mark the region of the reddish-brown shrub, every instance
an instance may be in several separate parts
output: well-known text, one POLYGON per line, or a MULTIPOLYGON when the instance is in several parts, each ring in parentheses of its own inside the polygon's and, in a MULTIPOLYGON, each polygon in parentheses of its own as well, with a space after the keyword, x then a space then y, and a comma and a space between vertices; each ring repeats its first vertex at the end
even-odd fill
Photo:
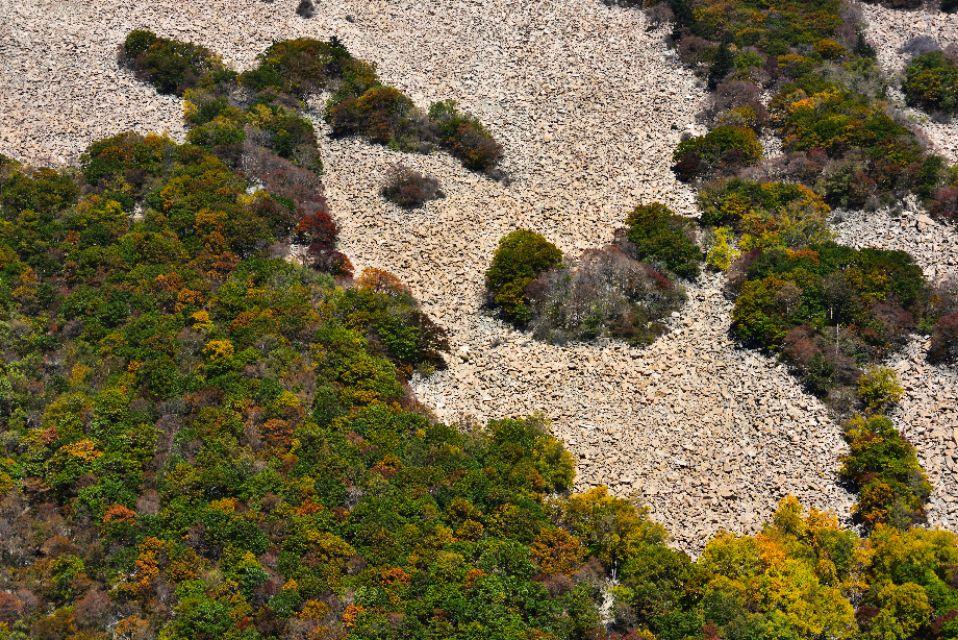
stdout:
POLYGON ((938 364, 952 364, 958 361, 958 313, 950 313, 939 318, 932 331, 931 342, 927 357, 930 362, 938 364))
POLYGON ((398 165, 389 172, 381 193, 386 199, 405 209, 411 209, 420 207, 430 200, 442 197, 438 182, 434 177, 426 175, 402 165, 398 165))
POLYGON ((937 189, 934 193, 928 207, 930 212, 933 215, 949 221, 958 220, 958 186, 947 186, 937 189))
POLYGON ((352 266, 347 257, 336 249, 338 234, 338 227, 326 210, 318 210, 303 217, 294 230, 294 243, 305 246, 306 258, 308 265, 315 269, 337 275, 352 275, 352 266))

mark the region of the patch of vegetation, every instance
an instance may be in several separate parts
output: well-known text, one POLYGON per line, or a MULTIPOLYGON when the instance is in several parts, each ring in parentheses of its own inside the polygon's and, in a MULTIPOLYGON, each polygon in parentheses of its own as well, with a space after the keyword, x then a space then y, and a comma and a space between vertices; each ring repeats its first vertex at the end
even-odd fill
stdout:
POLYGON ((436 132, 439 144, 468 168, 480 171, 490 171, 499 164, 503 153, 502 147, 495 141, 490 133, 477 119, 462 112, 454 101, 449 100, 432 104, 428 114, 429 120, 436 132))
POLYGON ((755 165, 762 157, 762 147, 754 131, 748 127, 729 125, 721 125, 700 136, 696 136, 680 142, 673 155, 673 169, 679 178, 686 181, 702 177, 731 174, 745 167, 755 165))
POLYGON ((187 89, 193 88, 205 83, 209 83, 229 75, 220 58, 204 47, 161 37, 148 30, 134 30, 129 33, 122 45, 120 59, 122 63, 132 70, 138 79, 151 84, 161 93, 182 96, 187 89))
POLYGON ((928 353, 928 360, 935 364, 953 364, 958 363, 958 312, 941 315, 936 321, 931 331, 931 342, 928 353))
POLYGON ((142 80, 153 83, 160 92, 172 92, 185 97, 190 141, 215 152, 234 166, 242 166, 243 156, 258 148, 266 148, 278 157, 318 172, 322 169, 312 123, 303 116, 308 96, 329 91, 332 95, 326 106, 325 118, 335 135, 359 135, 374 143, 405 151, 428 152, 437 147, 445 148, 472 170, 491 172, 501 159, 502 148, 476 119, 459 111, 452 101, 434 104, 428 116, 397 88, 382 84, 373 66, 352 56, 337 38, 326 42, 305 38, 276 42, 258 57, 257 66, 239 75, 223 66, 219 59, 202 47, 158 37, 147 31, 134 31, 127 37, 123 58, 142 80))
POLYGON ((699 190, 698 200, 702 215, 700 220, 703 225, 729 228, 739 235, 738 245, 744 250, 762 249, 775 247, 796 248, 827 241, 832 238, 826 221, 831 208, 814 191, 800 184, 781 182, 759 182, 737 178, 714 182, 699 190))
POLYGON ((789 362, 811 391, 823 397, 834 390, 857 383, 862 365, 876 362, 892 348, 900 344, 915 327, 925 308, 928 292, 921 270, 905 252, 873 249, 854 250, 831 242, 799 249, 776 248, 747 255, 740 266, 744 278, 735 284, 738 290, 733 313, 733 334, 744 343, 780 353, 789 362))
POLYGON ((845 436, 851 451, 842 458, 841 477, 859 496, 853 511, 855 518, 870 530, 881 524, 903 529, 926 522, 925 507, 932 489, 917 458, 914 447, 903 438, 889 418, 881 415, 855 416, 845 425, 845 436))
POLYGON ((658 203, 638 207, 629 217, 627 227, 618 231, 616 244, 586 251, 576 259, 563 259, 562 252, 540 235, 527 230, 514 231, 501 240, 486 275, 486 286, 489 304, 500 311, 502 317, 519 328, 530 328, 536 338, 558 344, 602 338, 620 339, 634 345, 647 345, 668 329, 665 320, 685 303, 685 292, 674 280, 674 273, 693 278, 699 273, 702 252, 693 240, 689 223, 658 203))
MULTIPOLYGON (((871 530, 867 538, 787 498, 755 536, 717 535, 696 560, 669 546, 664 529, 640 509, 600 487, 573 495, 574 461, 538 418, 496 420, 477 430, 458 430, 427 417, 408 394, 408 376, 440 366, 445 339, 394 276, 369 270, 352 283, 269 256, 272 246, 297 224, 320 243, 331 220, 314 215, 306 225, 298 210, 308 199, 290 172, 274 178, 290 196, 250 188, 249 181, 207 150, 155 136, 119 135, 91 146, 79 171, 60 172, 5 165, 0 172, 0 430, 4 455, 0 460, 0 637, 11 640, 50 639, 279 640, 289 638, 515 638, 623 640, 711 638, 946 638, 956 635, 958 536, 907 525, 919 521, 927 486, 911 451, 880 416, 849 423, 852 451, 842 468, 863 493, 857 513, 871 530)), ((530 232, 519 232, 509 248, 525 272, 501 264, 502 283, 561 265, 561 253, 530 232)), ((617 249, 588 253, 585 273, 602 275, 611 259, 632 269, 636 262, 617 249)), ((889 398, 889 385, 878 375, 863 388, 863 398, 889 398)))
POLYGON ((676 171, 683 180, 710 174, 732 174, 759 161, 745 130, 760 134, 768 124, 782 139, 786 157, 774 171, 817 190, 833 206, 858 207, 897 203, 909 191, 927 200, 946 177, 942 159, 929 155, 912 131, 893 116, 884 98, 886 86, 852 9, 839 0, 784 0, 766 1, 684 0, 666 2, 675 20, 675 46, 687 64, 697 69, 715 92, 709 113, 713 128, 708 134, 682 142, 675 152, 676 171), (764 90, 773 93, 768 112, 758 98, 764 90), (715 137, 715 144, 707 144, 709 136, 715 137))
POLYGON ((500 241, 485 276, 485 281, 489 304, 498 309, 504 319, 520 327, 526 326, 533 318, 533 300, 528 288, 541 274, 560 266, 562 261, 562 251, 538 233, 523 228, 507 234, 500 241))
POLYGON ((647 345, 668 329, 663 320, 685 303, 684 291, 667 276, 650 265, 632 258, 616 245, 587 251, 575 261, 541 274, 527 289, 534 302, 531 328, 536 338, 559 344, 601 338, 620 339, 634 345, 647 345))
POLYGON ((677 215, 661 203, 654 202, 649 204, 639 206, 626 218, 625 236, 623 246, 626 252, 635 258, 661 267, 683 278, 694 279, 699 276, 702 257, 702 251, 696 243, 694 235, 694 223, 685 218, 677 215))
POLYGON ((902 86, 908 104, 928 111, 953 115, 958 112, 958 62, 942 51, 934 51, 914 56, 906 66, 904 80, 902 86))
POLYGON ((442 197, 438 181, 434 178, 404 166, 400 165, 391 169, 381 190, 383 197, 404 209, 413 209, 421 207, 427 202, 442 197))
MULTIPOLYGON (((898 119, 885 100, 886 84, 852 6, 842 0, 652 0, 652 18, 673 20, 673 40, 681 58, 704 78, 714 95, 705 114, 712 127, 708 134, 681 142, 674 155, 679 178, 720 177, 700 187, 701 220, 714 240, 707 259, 711 267, 728 271, 730 292, 735 298, 732 332, 741 342, 779 354, 811 391, 844 415, 856 404, 874 412, 895 398, 895 386, 873 366, 918 326, 929 326, 929 288, 916 264, 906 253, 844 247, 834 243, 827 221, 830 206, 866 208, 897 204, 908 193, 916 194, 936 216, 950 220, 958 211, 958 179, 942 158, 928 153, 916 135, 898 119), (726 146, 705 144, 710 136, 725 140, 733 130, 745 141, 747 131, 757 138, 767 128, 781 138, 784 154, 758 165, 759 156, 740 155, 725 163, 720 153, 726 146), (767 110, 761 96, 766 92, 772 95, 767 110)), ((928 492, 904 479, 873 482, 869 472, 861 476, 850 470, 847 480, 861 493, 859 509, 862 521, 892 521, 899 527, 919 521, 928 492)), ((872 436, 902 447, 909 446, 893 428, 887 433, 877 427, 848 435, 853 447, 863 447, 872 436)), ((945 72, 936 66, 926 77, 931 88, 945 72)), ((909 44, 920 57, 924 41, 909 44)), ((908 461, 909 472, 921 467, 908 461)), ((751 631, 742 637, 762 637, 751 631)))

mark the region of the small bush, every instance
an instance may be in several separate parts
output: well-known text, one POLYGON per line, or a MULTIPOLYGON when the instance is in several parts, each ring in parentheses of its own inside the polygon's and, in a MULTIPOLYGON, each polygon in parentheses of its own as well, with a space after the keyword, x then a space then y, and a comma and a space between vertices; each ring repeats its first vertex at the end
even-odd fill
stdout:
POLYGON ((925 508, 931 488, 926 476, 919 463, 914 447, 901 436, 890 419, 880 414, 868 417, 856 416, 845 425, 845 437, 849 444, 850 452, 842 458, 841 479, 859 493, 858 503, 853 507, 853 516, 869 530, 882 523, 904 530, 926 521, 925 508))
POLYGON ((800 184, 783 182, 760 182, 733 178, 726 181, 713 183, 699 191, 699 204, 702 211, 701 224, 713 226, 729 226, 741 235, 739 244, 745 250, 774 247, 802 247, 830 240, 831 234, 828 228, 827 219, 830 209, 820 196, 810 189, 800 184))
POLYGON ((899 381, 895 371, 887 367, 872 367, 865 371, 859 379, 857 386, 858 396, 868 412, 880 412, 885 411, 897 404, 901 400, 904 390, 899 381))
POLYGON ((908 104, 932 112, 951 114, 958 112, 958 64, 943 51, 933 51, 915 56, 906 67, 905 76, 902 87, 908 104))
POLYGON ((405 209, 414 209, 422 206, 427 202, 442 197, 438 181, 433 177, 426 175, 402 165, 393 168, 389 173, 381 192, 386 199, 405 209))
POLYGON ((121 61, 134 72, 137 78, 153 85, 159 93, 181 95, 188 89, 197 86, 208 78, 208 74, 224 70, 220 58, 204 47, 160 37, 150 31, 144 30, 135 30, 129 33, 121 49, 121 61))
POLYGON ((942 315, 936 322, 932 330, 930 347, 927 356, 930 363, 937 364, 953 364, 958 363, 958 312, 942 315))
POLYGON ((674 170, 679 179, 686 181, 699 177, 732 173, 742 168, 756 164, 762 156, 762 148, 754 130, 741 126, 724 125, 714 128, 705 135, 690 138, 680 143, 673 154, 674 170))
POLYGON ((526 326, 533 318, 532 300, 526 290, 540 274, 560 266, 562 259, 562 253, 557 247, 538 234, 527 229, 519 229, 508 234, 501 239, 485 276, 486 288, 490 305, 499 309, 505 319, 520 327, 526 326))
POLYGON ((421 151, 428 149, 429 134, 427 125, 423 116, 411 99, 395 88, 386 86, 374 86, 357 97, 348 97, 337 102, 332 100, 327 107, 326 119, 332 129, 333 134, 338 136, 361 135, 373 142, 404 150, 421 151))
POLYGON ((720 271, 727 271, 736 260, 741 256, 741 252, 734 245, 735 236, 733 231, 728 227, 719 227, 714 229, 713 236, 713 240, 706 256, 706 262, 710 268, 720 271))
POLYGON ((296 10, 297 15, 304 18, 312 18, 315 14, 315 7, 312 0, 300 0, 296 10))
POLYGON ((502 147, 493 138, 490 132, 476 119, 460 111, 453 100, 431 104, 429 111, 429 120, 437 132, 439 143, 468 168, 479 171, 491 171, 502 159, 502 147))
POLYGON ((875 4, 880 5, 894 9, 916 9, 922 6, 924 0, 863 0, 869 4, 875 4))
POLYGON ((537 338, 557 343, 606 337, 622 339, 634 345, 648 344, 667 329, 662 320, 681 306, 685 295, 665 275, 649 265, 628 256, 617 246, 586 251, 575 264, 545 272, 530 287, 536 301, 532 330, 537 338))
POLYGON ((268 88, 301 98, 330 89, 339 89, 341 83, 351 84, 351 93, 359 94, 378 83, 374 69, 369 65, 355 59, 335 37, 328 42, 306 38, 300 38, 275 43, 259 56, 255 67, 243 73, 239 78, 240 84, 254 91, 261 91, 268 88))
POLYGON ((693 224, 687 219, 677 215, 663 204, 655 202, 637 207, 628 217, 626 221, 627 252, 637 259, 662 265, 670 271, 683 278, 694 279, 699 275, 702 252, 694 240, 693 224))
POLYGON ((928 203, 929 212, 933 215, 947 221, 954 221, 958 220, 958 185, 948 185, 936 189, 932 195, 928 203))

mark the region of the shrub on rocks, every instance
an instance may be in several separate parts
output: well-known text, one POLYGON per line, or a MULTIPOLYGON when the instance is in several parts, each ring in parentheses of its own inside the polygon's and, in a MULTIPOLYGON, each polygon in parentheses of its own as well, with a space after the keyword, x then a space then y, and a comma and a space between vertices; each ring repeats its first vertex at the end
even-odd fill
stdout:
POLYGON ((865 371, 859 379, 857 385, 858 396, 867 411, 871 413, 884 412, 897 405, 903 396, 904 390, 895 371, 887 367, 871 367, 865 371))
POLYGON ((360 135, 375 143, 402 150, 426 151, 429 144, 429 130, 425 117, 410 99, 397 89, 386 86, 376 86, 355 97, 350 96, 338 101, 331 101, 327 108, 326 120, 330 124, 333 134, 339 136, 360 135))
POLYGON ((315 6, 312 0, 300 0, 296 10, 297 15, 303 18, 312 18, 315 14, 315 6))
POLYGON ((699 275, 702 252, 694 239, 694 227, 692 222, 676 214, 663 204, 656 202, 639 206, 626 219, 624 250, 636 259, 662 266, 673 273, 683 278, 694 279, 699 275))
POLYGON ((934 51, 914 56, 906 67, 902 87, 908 104, 932 112, 938 112, 951 115, 958 113, 958 62, 943 51, 934 51))
POLYGON ((354 287, 342 289, 328 299, 327 312, 351 328, 365 332, 368 338, 393 360, 407 376, 415 370, 428 371, 445 366, 441 353, 449 350, 446 332, 433 322, 422 310, 410 291, 393 275, 383 271, 367 269, 356 279, 354 287))
POLYGON ((925 2, 925 0, 862 0, 867 3, 879 5, 894 9, 916 9, 921 7, 925 2))
POLYGON ((941 315, 933 326, 931 334, 931 341, 927 357, 932 364, 953 364, 958 363, 958 312, 941 315))
POLYGON ((487 129, 475 118, 460 111, 454 101, 449 100, 432 104, 429 110, 429 121, 437 132, 439 144, 468 168, 479 171, 489 171, 496 167, 502 158, 502 147, 493 138, 487 129))
POLYGON ((152 84, 159 93, 181 95, 187 90, 209 80, 212 73, 225 70, 218 56, 201 46, 160 37, 148 30, 136 30, 129 33, 121 49, 121 60, 141 80, 152 84))
POLYGON ((508 234, 501 239, 485 276, 488 303, 499 310, 504 319, 520 327, 525 327, 533 318, 533 300, 526 289, 543 273, 561 266, 562 254, 560 250, 541 235, 526 229, 519 229, 508 234))
POLYGON ((772 117, 787 152, 809 152, 820 149, 830 160, 824 166, 823 184, 817 185, 830 203, 845 206, 862 206, 872 201, 876 203, 890 201, 897 196, 911 191, 923 196, 941 179, 934 169, 938 160, 928 155, 919 141, 908 127, 892 118, 886 111, 885 104, 817 74, 809 74, 800 81, 787 85, 773 98, 771 106, 772 117))
POLYGON ((743 250, 773 247, 798 248, 831 240, 827 222, 829 207, 814 191, 800 184, 788 182, 759 182, 737 178, 714 182, 700 189, 698 200, 702 212, 701 223, 708 226, 728 226, 740 234, 739 244, 743 250))
POLYGON ((742 168, 756 164, 762 156, 762 147, 754 131, 748 127, 724 125, 713 129, 704 135, 689 138, 680 143, 673 154, 673 170, 680 179, 686 181, 706 176, 730 174, 742 168))
POLYGON ((339 90, 340 83, 349 84, 351 93, 360 93, 379 83, 374 67, 353 57, 337 38, 333 38, 328 42, 306 38, 298 38, 274 43, 258 57, 256 66, 240 75, 239 80, 241 85, 257 92, 268 88, 303 99, 312 94, 320 93, 328 89, 339 90))
POLYGON ((749 257, 733 311, 732 333, 745 343, 781 353, 817 395, 825 396, 831 387, 853 384, 858 380, 858 366, 876 362, 893 347, 902 343, 923 313, 928 299, 927 287, 920 269, 909 255, 902 252, 873 249, 857 250, 831 243, 800 249, 771 249, 749 257))
POLYGON ((399 165, 390 170, 381 191, 384 198, 405 209, 414 209, 422 206, 427 202, 442 197, 438 181, 433 177, 424 174, 402 165, 399 165))
POLYGON ((532 292, 535 306, 531 325, 534 337, 554 343, 589 340, 601 337, 621 339, 633 345, 649 344, 667 329, 663 321, 684 302, 684 293, 668 277, 651 266, 629 256, 616 245, 604 248, 586 251, 577 261, 543 273, 526 289, 532 292))
POLYGON ((845 426, 845 437, 849 444, 850 452, 842 457, 840 475, 843 481, 859 494, 852 513, 856 520, 870 530, 881 524, 903 529, 926 522, 925 506, 930 495, 931 487, 917 457, 914 447, 902 437, 890 419, 882 415, 855 416, 845 426))

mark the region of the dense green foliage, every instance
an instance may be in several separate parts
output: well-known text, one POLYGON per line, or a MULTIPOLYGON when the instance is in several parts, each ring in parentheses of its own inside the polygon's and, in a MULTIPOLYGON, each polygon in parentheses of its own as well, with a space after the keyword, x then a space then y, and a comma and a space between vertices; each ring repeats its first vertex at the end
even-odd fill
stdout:
POLYGON ((931 488, 926 476, 919 463, 914 447, 903 438, 889 418, 881 415, 855 416, 845 425, 845 436, 850 448, 849 453, 842 457, 841 477, 859 496, 853 512, 854 517, 870 529, 880 523, 903 529, 925 521, 925 507, 931 488))
POLYGON ((183 95, 186 90, 209 81, 211 77, 216 77, 229 73, 217 56, 204 47, 160 37, 148 30, 136 30, 129 33, 123 44, 121 51, 121 58, 126 65, 133 69, 139 79, 154 85, 160 93, 167 94, 183 95))
POLYGON ((661 266, 679 276, 693 280, 699 275, 702 252, 694 240, 693 223, 687 219, 677 215, 664 205, 656 202, 636 207, 626 219, 626 251, 640 260, 661 266))
POLYGON ((674 0, 667 3, 675 20, 675 43, 684 60, 706 76, 715 92, 711 111, 713 127, 708 134, 682 142, 675 151, 676 171, 683 179, 715 173, 731 173, 758 161, 760 155, 746 132, 761 133, 767 123, 782 138, 786 159, 775 171, 818 190, 831 205, 862 207, 894 202, 908 191, 928 199, 945 179, 942 159, 929 155, 912 132, 890 114, 885 98, 886 86, 851 9, 840 0, 674 0), (768 114, 758 98, 765 90, 772 93, 768 114), (728 149, 731 161, 724 159, 728 149))
POLYGON ((528 288, 539 275, 559 266, 562 260, 562 254, 560 250, 538 233, 524 229, 519 229, 504 236, 500 241, 485 276, 486 287, 490 305, 498 308, 504 319, 521 327, 528 324, 533 318, 532 300, 528 288))
POLYGON ((517 638, 537 628, 563 639, 597 627, 594 585, 577 578, 553 594, 537 576, 555 571, 573 576, 586 560, 575 539, 557 532, 543 498, 571 487, 572 460, 535 420, 497 422, 481 433, 465 434, 411 411, 403 380, 414 369, 436 366, 445 341, 402 286, 387 274, 367 272, 351 288, 336 287, 329 277, 265 256, 265 248, 294 222, 295 212, 263 191, 247 194, 247 183, 211 154, 160 138, 125 135, 93 145, 79 175, 12 168, 2 173, 0 330, 5 335, 0 390, 5 457, 0 480, 4 545, 0 637, 102 638, 111 619, 122 637, 206 638, 313 637, 470 637, 475 630, 517 638), (569 543, 574 552, 553 566, 553 544, 569 543), (130 215, 136 204, 144 208, 141 219, 130 215))
POLYGON ((746 127, 730 125, 721 125, 700 136, 692 137, 681 142, 673 154, 674 170, 681 179, 688 180, 698 177, 733 173, 742 168, 756 164, 761 158, 762 148, 754 131, 746 127))
POLYGON ((893 347, 901 343, 915 326, 924 309, 927 292, 921 271, 909 255, 902 252, 873 249, 854 250, 831 242, 796 250, 777 248, 749 255, 743 266, 744 276, 733 313, 733 333, 745 343, 780 351, 814 392, 823 396, 834 388, 856 384, 861 365, 877 361, 893 347))
POLYGON ((918 530, 898 534, 879 525, 868 542, 788 500, 760 535, 713 539, 698 562, 667 546, 664 531, 628 502, 599 489, 572 496, 573 460, 537 419, 502 420, 470 433, 436 423, 419 412, 404 388, 408 374, 440 365, 444 340, 399 282, 387 274, 369 270, 348 286, 335 285, 331 277, 267 256, 270 245, 296 221, 296 208, 262 190, 249 194, 246 181, 209 152, 154 136, 125 134, 92 145, 77 173, 36 170, 5 162, 0 169, 0 331, 4 337, 0 373, 3 457, 0 461, 0 638, 94 640, 113 638, 184 640, 475 638, 562 640, 660 638, 814 638, 825 632, 865 639, 888 627, 911 630, 894 637, 950 637, 957 597, 949 581, 957 558, 954 535, 918 530), (598 608, 613 574, 611 622, 603 625, 598 608))
POLYGON ((478 120, 457 111, 453 102, 434 104, 428 116, 397 88, 382 84, 373 66, 352 56, 335 37, 328 42, 304 38, 273 43, 259 58, 255 67, 239 75, 229 70, 203 48, 159 37, 147 31, 134 31, 126 38, 124 60, 141 79, 151 82, 161 91, 173 91, 186 97, 190 142, 209 148, 235 166, 262 165, 261 159, 249 159, 251 145, 261 147, 294 164, 316 172, 322 170, 313 127, 305 115, 307 97, 327 91, 333 95, 327 103, 325 118, 335 135, 361 135, 369 141, 405 151, 427 152, 436 146, 444 148, 473 170, 492 171, 502 157, 502 149, 478 120))
POLYGON ((908 104, 930 111, 951 114, 958 113, 958 63, 942 51, 933 51, 916 56, 910 60, 905 70, 905 78, 902 86, 908 104))

